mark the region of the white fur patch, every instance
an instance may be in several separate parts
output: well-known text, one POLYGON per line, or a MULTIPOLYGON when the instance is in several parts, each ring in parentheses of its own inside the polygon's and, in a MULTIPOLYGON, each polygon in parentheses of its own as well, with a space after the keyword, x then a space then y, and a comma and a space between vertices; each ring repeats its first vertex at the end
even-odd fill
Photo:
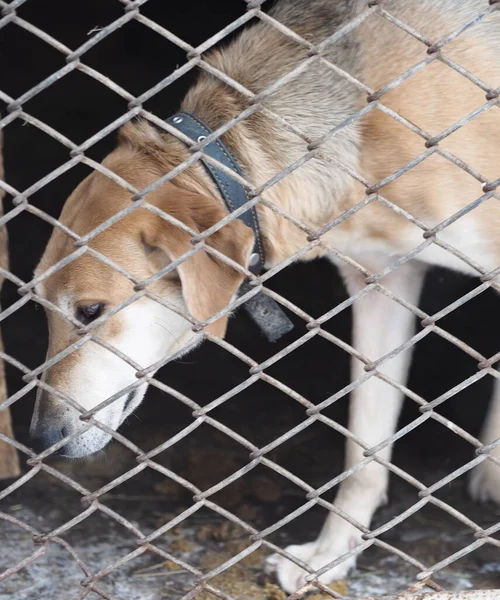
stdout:
MULTIPOLYGON (((123 309, 112 318, 121 319, 121 332, 116 338, 106 340, 109 344, 131 360, 131 364, 110 350, 91 340, 76 352, 77 360, 72 364, 61 392, 73 399, 85 411, 90 411, 113 396, 117 396, 112 403, 97 411, 93 418, 115 431, 127 416, 141 403, 147 388, 147 383, 134 387, 134 395, 124 408, 130 391, 123 391, 129 386, 138 382, 137 371, 153 366, 185 347, 187 352, 191 349, 197 335, 201 343, 202 335, 193 333, 189 322, 171 310, 148 298, 142 298, 123 309)), ((83 456, 99 450, 107 444, 110 438, 109 434, 96 427, 92 427, 68 443, 65 453, 70 456, 83 456)), ((75 432, 82 427, 78 412, 68 408, 62 401, 52 398, 52 404, 61 402, 60 415, 61 425, 69 432, 75 432)), ((68 312, 74 310, 70 296, 62 296, 58 300, 61 309, 68 312)), ((184 302, 179 292, 178 298, 168 300, 182 308, 184 302)))

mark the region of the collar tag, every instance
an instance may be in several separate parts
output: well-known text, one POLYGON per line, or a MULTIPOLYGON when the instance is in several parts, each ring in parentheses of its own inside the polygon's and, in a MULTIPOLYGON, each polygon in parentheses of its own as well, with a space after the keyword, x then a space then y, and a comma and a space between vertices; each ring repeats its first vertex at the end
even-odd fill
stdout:
MULTIPOLYGON (((257 325, 269 342, 275 342, 294 328, 294 324, 276 301, 262 292, 260 292, 245 302, 243 307, 252 321, 257 325)), ((250 288, 248 281, 245 281, 240 288, 240 294, 246 293, 250 288)))

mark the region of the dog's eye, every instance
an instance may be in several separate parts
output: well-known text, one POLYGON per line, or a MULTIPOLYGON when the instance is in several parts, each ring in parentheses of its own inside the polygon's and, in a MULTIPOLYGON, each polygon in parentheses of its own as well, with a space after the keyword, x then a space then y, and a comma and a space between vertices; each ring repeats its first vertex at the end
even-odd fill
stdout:
POLYGON ((82 305, 77 308, 77 317, 83 324, 87 324, 95 320, 102 315, 104 308, 104 303, 94 303, 86 306, 82 305))

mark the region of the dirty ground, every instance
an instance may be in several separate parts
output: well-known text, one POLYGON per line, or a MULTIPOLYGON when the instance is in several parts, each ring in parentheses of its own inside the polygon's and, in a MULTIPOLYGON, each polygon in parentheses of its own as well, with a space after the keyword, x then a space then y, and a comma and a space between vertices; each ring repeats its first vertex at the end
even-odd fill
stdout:
MULTIPOLYGON (((244 529, 208 507, 201 507, 153 541, 163 555, 147 551, 118 566, 97 582, 98 587, 119 600, 179 600, 196 587, 198 577, 183 566, 185 562, 206 574, 253 545, 244 529)), ((103 495, 102 503, 125 518, 146 536, 194 505, 191 492, 149 467, 103 495)), ((254 527, 262 530, 305 502, 304 492, 268 469, 258 466, 209 499, 254 527)), ((427 506, 380 538, 430 567, 475 540, 470 529, 435 506, 427 506)), ((80 582, 86 576, 65 548, 52 542, 46 553, 0 585, 0 600, 73 600, 81 597, 80 582)), ((59 527, 82 511, 79 494, 50 474, 40 473, 1 503, 0 509, 43 533, 59 527)), ((208 429, 178 453, 163 452, 156 461, 204 490, 242 467, 242 453, 229 448, 223 435, 208 429)), ((93 574, 138 548, 134 534, 108 515, 97 511, 60 536, 70 544, 93 574)), ((352 577, 331 586, 336 593, 354 598, 392 594, 412 587, 418 569, 382 548, 373 547, 364 552, 352 577)), ((238 600, 283 600, 286 596, 262 567, 268 551, 262 545, 208 582, 238 600)), ((433 579, 434 583, 448 591, 500 588, 500 551, 486 544, 443 570, 433 579)), ((104 455, 90 461, 49 460, 49 464, 72 477, 88 489, 95 490, 136 465, 133 454, 115 442, 104 455)), ((294 454, 295 472, 318 486, 332 476, 327 465, 340 464, 340 451, 323 447, 322 455, 313 439, 300 445, 294 454)), ((500 520, 500 509, 490 505, 478 506, 466 497, 463 478, 436 494, 484 528, 500 520)), ((0 569, 10 568, 37 549, 31 534, 14 525, 2 522, 0 569)), ((308 541, 317 533, 325 514, 322 508, 314 508, 270 536, 270 540, 282 547, 294 541, 308 541)), ((416 490, 393 475, 389 504, 378 512, 374 526, 379 526, 418 501, 416 490)), ((413 457, 402 465, 428 485, 451 471, 448 465, 433 465, 432 472, 427 461, 413 457)), ((156 437, 149 432, 148 446, 153 447, 165 439, 164 431, 156 437)), ((208 590, 200 590, 196 598, 211 600, 215 598, 208 590)), ((318 591, 312 598, 318 600, 326 596, 318 591)), ((92 592, 85 598, 97 600, 98 596, 92 592)))

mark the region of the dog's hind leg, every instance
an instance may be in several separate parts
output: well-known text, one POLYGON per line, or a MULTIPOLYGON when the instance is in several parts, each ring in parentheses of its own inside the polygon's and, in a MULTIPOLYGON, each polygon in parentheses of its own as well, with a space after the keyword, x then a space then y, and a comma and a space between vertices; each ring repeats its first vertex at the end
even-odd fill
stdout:
POLYGON ((479 501, 486 501, 491 500, 500 504, 500 379, 495 377, 493 393, 490 404, 482 430, 480 439, 483 444, 490 444, 496 440, 499 440, 499 445, 494 447, 489 451, 489 455, 495 458, 497 462, 489 459, 486 459, 475 468, 473 469, 469 483, 469 490, 472 497, 479 501))
MULTIPOLYGON (((340 485, 334 506, 357 523, 358 528, 334 512, 330 513, 317 540, 308 544, 289 546, 286 551, 300 559, 316 572, 347 553, 362 542, 362 528, 368 529, 374 512, 385 500, 388 483, 388 470, 374 460, 367 462, 363 452, 389 438, 395 431, 403 399, 403 392, 377 377, 375 373, 352 391, 350 403, 349 430, 362 445, 351 439, 347 440, 345 469, 353 471, 340 485)), ((370 362, 380 359, 409 340, 413 335, 415 318, 413 312, 375 289, 359 297, 353 304, 353 347, 370 362)), ((413 305, 417 305, 426 267, 419 263, 407 263, 381 279, 380 284, 395 295, 413 305)), ((284 557, 274 554, 269 560, 270 566, 275 569, 281 585, 289 594, 305 584, 307 572, 284 557)), ((377 371, 386 375, 393 381, 401 384, 405 383, 410 362, 411 351, 407 349, 379 365, 377 371)), ((351 556, 320 575, 319 580, 324 583, 344 578, 355 563, 355 557, 351 556)), ((343 273, 350 296, 366 288, 365 278, 351 268, 343 273)), ((352 358, 352 381, 366 377, 365 364, 358 359, 352 358)), ((389 443, 376 454, 381 459, 390 460, 392 447, 389 443)), ((372 263, 371 270, 375 272, 384 267, 372 263)))

